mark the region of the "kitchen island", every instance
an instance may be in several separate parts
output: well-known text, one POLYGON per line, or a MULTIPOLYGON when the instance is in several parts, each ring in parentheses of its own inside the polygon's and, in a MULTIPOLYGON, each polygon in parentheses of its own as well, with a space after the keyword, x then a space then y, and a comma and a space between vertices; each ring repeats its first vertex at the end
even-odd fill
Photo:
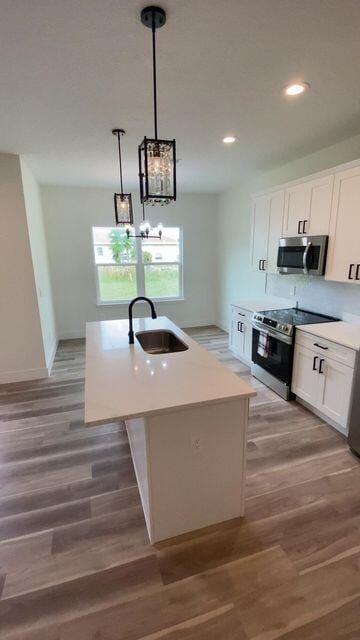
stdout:
POLYGON ((244 515, 244 498, 247 426, 249 398, 257 394, 249 385, 225 367, 166 317, 159 317, 155 320, 148 318, 134 320, 135 344, 128 345, 128 320, 118 320, 87 323, 86 335, 85 422, 89 426, 115 420, 125 420, 132 456, 148 532, 152 543, 213 524, 244 515), (155 349, 144 350, 139 341, 137 333, 168 331, 184 346, 184 350, 166 353, 161 353, 155 349))

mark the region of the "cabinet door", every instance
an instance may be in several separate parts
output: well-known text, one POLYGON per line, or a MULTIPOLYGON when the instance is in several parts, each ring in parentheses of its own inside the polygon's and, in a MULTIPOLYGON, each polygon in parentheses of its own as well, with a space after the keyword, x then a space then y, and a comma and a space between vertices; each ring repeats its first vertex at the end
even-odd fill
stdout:
POLYGON ((230 349, 237 355, 242 356, 244 351, 244 334, 241 330, 244 325, 241 321, 236 319, 232 319, 231 323, 230 342, 230 349))
POLYGON ((244 359, 250 364, 252 361, 252 325, 250 322, 246 322, 243 326, 244 341, 243 346, 243 351, 244 359))
POLYGON ((291 388, 292 392, 313 406, 317 406, 319 399, 319 375, 318 370, 320 358, 315 352, 305 347, 296 344, 295 346, 292 382, 291 388))
POLYGON ((268 206, 269 214, 269 220, 268 243, 267 256, 266 271, 273 273, 277 273, 277 258, 279 242, 280 237, 282 237, 284 211, 285 191, 279 191, 269 195, 269 202, 268 206))
POLYGON ((321 370, 323 373, 319 375, 320 383, 320 388, 319 403, 318 407, 320 411, 340 425, 346 431, 350 404, 354 370, 347 366, 328 358, 321 358, 321 370))
POLYGON ((284 237, 289 237, 302 235, 303 225, 304 221, 309 220, 310 216, 310 211, 311 191, 309 181, 286 189, 285 198, 285 205, 284 226, 283 233, 284 237))
POLYGON ((302 227, 307 235, 328 235, 329 233, 331 209, 333 188, 334 176, 330 175, 309 182, 310 192, 310 205, 309 220, 304 222, 302 227))
POLYGON ((237 350, 237 321, 234 319, 232 319, 230 324, 229 343, 229 347, 231 351, 236 352, 237 350))
POLYGON ((356 284, 360 284, 360 166, 340 173, 335 176, 333 201, 332 208, 330 226, 329 249, 325 279, 356 284))
POLYGON ((252 214, 251 252, 251 265, 255 271, 264 270, 262 267, 267 265, 260 261, 266 261, 267 257, 268 231, 269 221, 269 210, 268 195, 260 196, 253 199, 252 214))

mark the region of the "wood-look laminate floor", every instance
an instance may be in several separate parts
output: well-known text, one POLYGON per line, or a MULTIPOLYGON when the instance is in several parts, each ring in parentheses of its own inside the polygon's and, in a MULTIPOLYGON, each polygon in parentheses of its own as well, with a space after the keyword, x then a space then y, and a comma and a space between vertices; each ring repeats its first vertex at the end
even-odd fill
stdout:
POLYGON ((224 364, 256 386, 258 395, 251 404, 248 453, 246 517, 151 547, 147 535, 124 427, 118 423, 85 429, 83 422, 84 341, 61 342, 50 379, 2 386, 0 396, 0 640, 193 640, 270 640, 281 637, 285 640, 359 640, 360 632, 360 465, 339 434, 296 403, 286 403, 250 376, 249 370, 232 356, 227 347, 227 334, 213 326, 188 332, 224 364))

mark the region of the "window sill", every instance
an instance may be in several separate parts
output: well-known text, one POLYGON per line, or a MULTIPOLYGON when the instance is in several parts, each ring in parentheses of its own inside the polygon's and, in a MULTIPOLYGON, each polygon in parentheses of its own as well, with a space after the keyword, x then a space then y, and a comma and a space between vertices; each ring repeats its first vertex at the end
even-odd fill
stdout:
MULTIPOLYGON (((125 301, 103 302, 98 301, 96 304, 97 307, 121 306, 125 306, 124 305, 128 306, 130 304, 131 300, 123 300, 125 301)), ((161 303, 180 302, 184 302, 186 298, 182 297, 177 297, 175 298, 151 298, 152 301, 157 304, 161 303)))

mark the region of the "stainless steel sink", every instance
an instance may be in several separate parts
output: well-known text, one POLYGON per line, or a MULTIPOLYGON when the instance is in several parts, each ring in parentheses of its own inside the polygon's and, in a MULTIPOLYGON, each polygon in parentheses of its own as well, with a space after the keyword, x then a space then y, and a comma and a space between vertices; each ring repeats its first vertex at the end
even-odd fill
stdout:
POLYGON ((144 351, 150 354, 163 354, 188 350, 188 346, 177 337, 173 332, 166 330, 155 330, 151 331, 144 331, 135 333, 136 337, 144 351))

